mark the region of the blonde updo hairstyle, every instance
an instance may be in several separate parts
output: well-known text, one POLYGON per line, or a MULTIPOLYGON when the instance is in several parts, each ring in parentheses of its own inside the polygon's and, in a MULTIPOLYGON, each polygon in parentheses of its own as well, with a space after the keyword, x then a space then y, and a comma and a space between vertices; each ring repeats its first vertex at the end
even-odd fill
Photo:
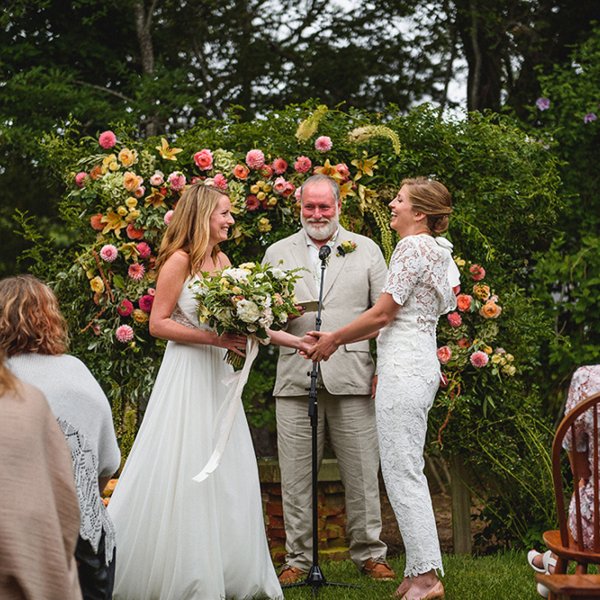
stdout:
MULTIPOLYGON (((210 218, 221 197, 228 195, 221 189, 201 183, 196 183, 186 188, 176 205, 172 218, 164 234, 159 251, 156 264, 156 269, 158 273, 169 257, 179 250, 185 251, 190 256, 190 275, 194 274, 204 260, 210 239, 210 218)), ((219 252, 219 248, 216 244, 212 251, 212 256, 214 260, 219 252)))
POLYGON ((60 310, 57 298, 53 292, 47 285, 31 275, 19 275, 0 280, 0 345, 5 354, 9 357, 19 354, 32 353, 51 355, 65 354, 68 348, 68 334, 66 322, 60 310))
POLYGON ((423 213, 427 216, 427 227, 432 234, 439 234, 443 233, 448 229, 449 217, 452 212, 452 198, 450 193, 446 187, 440 182, 423 177, 404 179, 401 183, 401 187, 407 186, 408 196, 413 210, 423 213))

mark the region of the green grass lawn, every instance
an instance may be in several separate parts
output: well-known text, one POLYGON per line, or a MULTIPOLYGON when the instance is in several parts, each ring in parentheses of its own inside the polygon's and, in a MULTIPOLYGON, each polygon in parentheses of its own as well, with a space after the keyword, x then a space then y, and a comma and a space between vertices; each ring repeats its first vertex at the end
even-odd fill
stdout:
MULTIPOLYGON (((447 600, 537 600, 541 598, 536 591, 533 570, 527 565, 525 552, 513 553, 511 552, 476 558, 464 556, 444 555, 445 576, 443 580, 445 587, 447 600)), ((322 562, 321 568, 327 581, 357 584, 358 588, 321 587, 317 597, 323 599, 376 600, 390 598, 399 584, 404 566, 404 557, 390 558, 390 563, 399 575, 398 581, 376 583, 359 574, 351 561, 331 562, 322 562)), ((309 587, 285 589, 285 600, 296 600, 313 598, 309 587)))

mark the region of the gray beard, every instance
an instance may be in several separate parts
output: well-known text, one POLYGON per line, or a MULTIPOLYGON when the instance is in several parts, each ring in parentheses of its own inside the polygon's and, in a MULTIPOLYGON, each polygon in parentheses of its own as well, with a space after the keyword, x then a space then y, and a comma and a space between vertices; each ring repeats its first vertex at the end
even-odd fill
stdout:
POLYGON ((322 222, 318 227, 311 223, 301 215, 301 222, 305 231, 310 238, 321 241, 323 240, 327 240, 332 237, 338 228, 339 222, 337 215, 333 217, 326 223, 322 222))

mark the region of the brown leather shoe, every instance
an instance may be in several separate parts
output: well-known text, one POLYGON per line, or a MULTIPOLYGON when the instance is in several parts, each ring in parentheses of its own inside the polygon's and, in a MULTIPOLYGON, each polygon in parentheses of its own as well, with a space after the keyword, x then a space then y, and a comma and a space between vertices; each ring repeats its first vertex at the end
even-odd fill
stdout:
POLYGON ((307 573, 299 568, 286 564, 282 568, 278 578, 281 585, 288 585, 296 583, 302 580, 306 577, 307 573))
POLYGON ((369 558, 364 564, 362 568, 363 574, 377 581, 388 581, 396 579, 396 574, 384 559, 375 559, 369 558))

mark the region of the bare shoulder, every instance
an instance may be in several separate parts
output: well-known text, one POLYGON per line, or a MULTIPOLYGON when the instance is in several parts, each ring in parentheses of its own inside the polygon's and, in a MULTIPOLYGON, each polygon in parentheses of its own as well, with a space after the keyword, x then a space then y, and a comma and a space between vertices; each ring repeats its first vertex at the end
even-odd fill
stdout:
POLYGON ((181 249, 179 249, 172 254, 165 262, 162 268, 161 273, 166 269, 166 270, 174 272, 178 272, 184 270, 189 271, 189 267, 190 259, 188 253, 181 249))
POLYGON ((217 256, 217 262, 219 269, 223 269, 228 267, 231 266, 231 262, 227 255, 224 252, 220 251, 219 252, 217 256))

